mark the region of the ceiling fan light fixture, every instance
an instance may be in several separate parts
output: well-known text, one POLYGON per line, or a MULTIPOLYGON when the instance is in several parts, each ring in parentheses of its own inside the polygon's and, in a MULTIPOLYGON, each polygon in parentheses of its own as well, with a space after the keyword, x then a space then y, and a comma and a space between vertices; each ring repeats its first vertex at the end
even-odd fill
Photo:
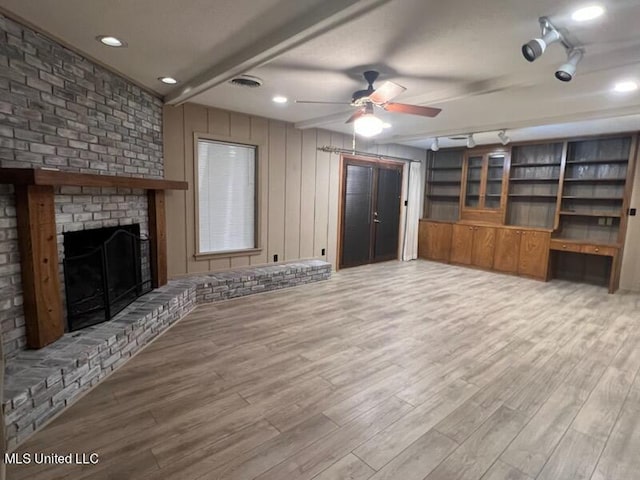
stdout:
POLYGON ((439 144, 439 140, 437 136, 432 143, 430 148, 433 152, 437 152, 440 149, 439 144))
POLYGON ((511 140, 509 136, 507 135, 505 130, 501 130, 498 134, 498 138, 499 138, 502 144, 506 146, 511 140))
POLYGON ((383 129, 384 122, 373 114, 367 113, 357 118, 354 122, 354 129, 357 134, 367 138, 372 137, 381 133, 383 129))
POLYGON ((467 136, 467 147, 469 148, 473 148, 476 146, 476 142, 472 133, 467 136))

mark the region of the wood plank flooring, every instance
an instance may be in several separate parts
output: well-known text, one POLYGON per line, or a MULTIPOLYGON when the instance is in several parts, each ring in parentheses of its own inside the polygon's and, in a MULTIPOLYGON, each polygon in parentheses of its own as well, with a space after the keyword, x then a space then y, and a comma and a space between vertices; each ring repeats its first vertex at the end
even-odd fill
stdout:
POLYGON ((547 283, 422 261, 392 262, 341 271, 327 282, 200 307, 19 448, 19 452, 99 453, 98 465, 10 465, 10 480, 207 480, 211 479, 266 480, 533 480, 632 480, 640 470, 640 296, 631 294, 608 295, 604 288, 558 281, 547 283))

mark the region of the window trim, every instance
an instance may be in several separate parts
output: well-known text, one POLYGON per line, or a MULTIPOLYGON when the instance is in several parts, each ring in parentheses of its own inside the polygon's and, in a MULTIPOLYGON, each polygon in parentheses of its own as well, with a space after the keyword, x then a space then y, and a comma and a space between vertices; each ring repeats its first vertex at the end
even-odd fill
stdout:
POLYGON ((204 260, 258 255, 262 253, 262 242, 261 227, 262 223, 261 212, 261 180, 263 175, 262 160, 262 154, 266 151, 263 143, 253 140, 231 136, 194 132, 193 137, 193 152, 194 164, 193 177, 194 193, 195 229, 195 252, 193 257, 198 260, 204 260), (215 252, 200 252, 200 245, 199 181, 199 162, 198 147, 200 141, 209 141, 233 144, 255 148, 255 186, 254 209, 254 247, 247 249, 230 250, 215 252))

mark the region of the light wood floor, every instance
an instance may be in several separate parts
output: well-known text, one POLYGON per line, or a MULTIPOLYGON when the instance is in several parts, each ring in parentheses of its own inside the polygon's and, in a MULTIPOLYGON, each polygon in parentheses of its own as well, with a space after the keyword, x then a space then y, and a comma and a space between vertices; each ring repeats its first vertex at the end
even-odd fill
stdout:
POLYGON ((328 282, 200 307, 20 448, 20 452, 99 452, 100 464, 88 467, 50 466, 10 467, 10 479, 124 480, 269 479, 518 480, 634 480, 640 475, 640 295, 607 295, 606 289, 563 282, 546 283, 421 261, 406 263, 395 262, 344 270, 328 282))

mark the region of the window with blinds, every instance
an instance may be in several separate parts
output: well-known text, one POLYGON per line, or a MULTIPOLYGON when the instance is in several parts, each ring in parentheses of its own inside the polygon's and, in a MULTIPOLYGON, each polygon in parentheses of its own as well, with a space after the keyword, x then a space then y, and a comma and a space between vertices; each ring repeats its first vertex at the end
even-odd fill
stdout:
POLYGON ((255 222, 256 218, 256 146, 229 143, 198 139, 198 206, 199 228, 199 253, 213 253, 251 249, 256 248, 255 222))

